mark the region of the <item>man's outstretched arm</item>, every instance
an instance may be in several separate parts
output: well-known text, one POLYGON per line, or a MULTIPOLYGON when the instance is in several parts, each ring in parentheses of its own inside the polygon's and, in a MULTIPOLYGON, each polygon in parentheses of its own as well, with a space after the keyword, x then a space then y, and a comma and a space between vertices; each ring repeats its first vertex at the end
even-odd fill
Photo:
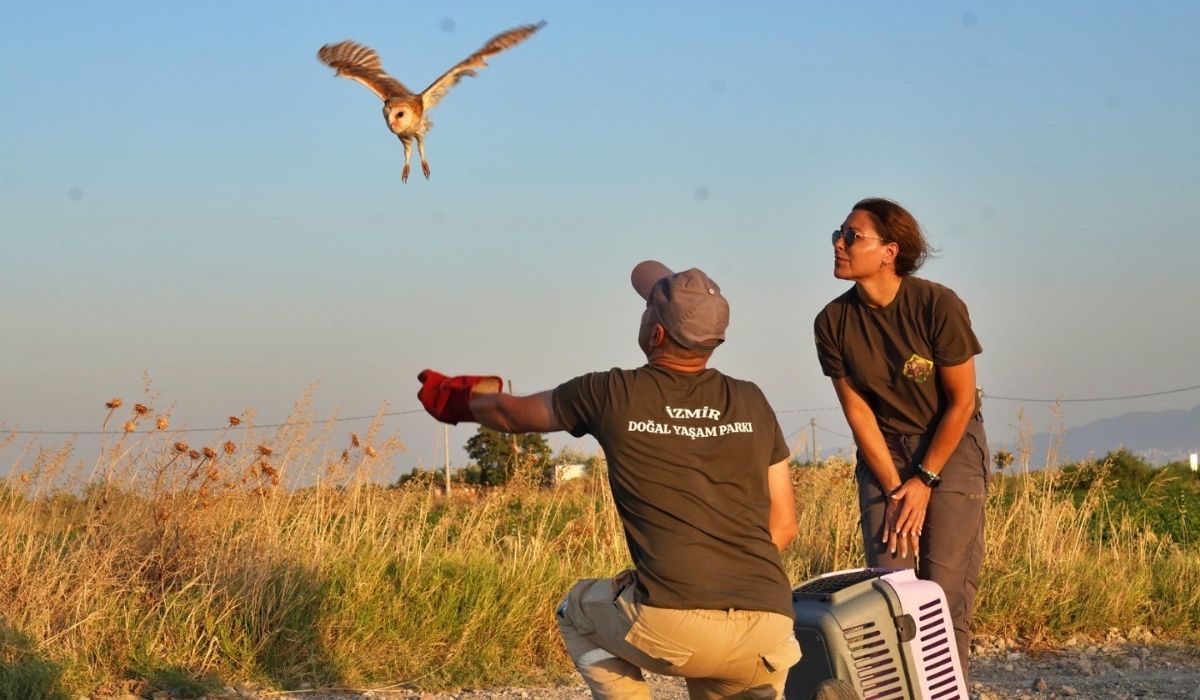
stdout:
POLYGON ((506 433, 547 432, 563 430, 563 426, 554 414, 551 391, 521 397, 501 393, 503 382, 500 377, 489 375, 469 375, 447 376, 427 368, 416 377, 422 385, 417 397, 430 415, 442 422, 453 424, 463 421, 477 422, 486 427, 506 433))
POLYGON ((507 433, 548 432, 559 431, 563 429, 553 410, 552 398, 553 392, 548 390, 540 393, 527 396, 517 396, 502 393, 478 394, 470 399, 470 409, 478 423, 492 429, 507 433))

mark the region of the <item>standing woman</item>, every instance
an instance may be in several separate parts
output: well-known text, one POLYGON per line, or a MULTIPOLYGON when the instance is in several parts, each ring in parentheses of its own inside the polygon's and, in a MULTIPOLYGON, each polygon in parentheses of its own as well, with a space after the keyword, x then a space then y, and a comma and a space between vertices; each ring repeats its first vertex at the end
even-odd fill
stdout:
POLYGON ((931 250, 916 219, 897 202, 872 197, 858 202, 833 236, 834 277, 855 282, 854 286, 828 304, 815 319, 815 340, 823 373, 831 378, 858 449, 856 474, 867 563, 871 567, 916 568, 919 577, 937 582, 946 593, 963 670, 967 671, 971 621, 982 559, 987 447, 977 395, 974 358, 982 349, 972 329, 966 306, 950 288, 913 276, 931 250))

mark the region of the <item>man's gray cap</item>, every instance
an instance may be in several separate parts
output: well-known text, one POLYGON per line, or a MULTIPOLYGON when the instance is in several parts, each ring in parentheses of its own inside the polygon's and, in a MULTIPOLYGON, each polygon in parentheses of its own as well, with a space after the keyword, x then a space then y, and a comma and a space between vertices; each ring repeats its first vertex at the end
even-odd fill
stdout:
POLYGON ((715 347, 724 341, 729 319, 729 306, 718 285, 701 270, 694 268, 675 273, 658 261, 649 260, 639 263, 633 270, 631 276, 632 285, 671 337, 680 344, 690 349, 715 347))

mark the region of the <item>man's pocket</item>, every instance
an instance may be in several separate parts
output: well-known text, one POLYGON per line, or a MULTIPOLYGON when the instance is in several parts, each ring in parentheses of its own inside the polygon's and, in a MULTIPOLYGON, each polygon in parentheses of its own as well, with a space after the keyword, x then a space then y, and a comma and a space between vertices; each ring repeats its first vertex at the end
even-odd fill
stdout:
POLYGON ((760 654, 760 658, 768 673, 774 673, 788 670, 802 658, 802 652, 797 640, 792 636, 786 641, 760 654))
POLYGON ((634 622, 625 638, 626 642, 649 657, 662 663, 665 669, 677 669, 685 665, 691 658, 694 653, 694 647, 666 636, 658 632, 649 625, 645 617, 638 617, 634 622))

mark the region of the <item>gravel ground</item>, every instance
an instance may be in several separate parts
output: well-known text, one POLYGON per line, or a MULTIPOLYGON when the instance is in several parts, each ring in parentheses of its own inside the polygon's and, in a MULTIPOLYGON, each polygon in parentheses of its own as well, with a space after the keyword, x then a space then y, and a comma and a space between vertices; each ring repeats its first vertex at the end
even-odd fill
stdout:
POLYGON ((1038 653, 1029 653, 1007 645, 985 651, 972 661, 971 696, 977 700, 1013 700, 1049 698, 1091 698, 1111 700, 1155 699, 1200 700, 1200 649, 1187 647, 1134 643, 1123 640, 1103 644, 1085 643, 1071 644, 1062 649, 1038 653))
MULTIPOLYGON (((1125 635, 1112 630, 1105 641, 1070 640, 1059 649, 1030 653, 1014 640, 983 638, 973 645, 971 700, 1037 700, 1060 698, 1119 700, 1200 700, 1200 649, 1162 643, 1141 629, 1125 635)), ((561 687, 474 689, 434 693, 399 689, 349 692, 313 690, 277 693, 242 687, 214 697, 298 700, 585 700, 591 696, 581 684, 561 687)), ((681 680, 654 676, 649 679, 656 700, 686 700, 687 694, 681 680)))

